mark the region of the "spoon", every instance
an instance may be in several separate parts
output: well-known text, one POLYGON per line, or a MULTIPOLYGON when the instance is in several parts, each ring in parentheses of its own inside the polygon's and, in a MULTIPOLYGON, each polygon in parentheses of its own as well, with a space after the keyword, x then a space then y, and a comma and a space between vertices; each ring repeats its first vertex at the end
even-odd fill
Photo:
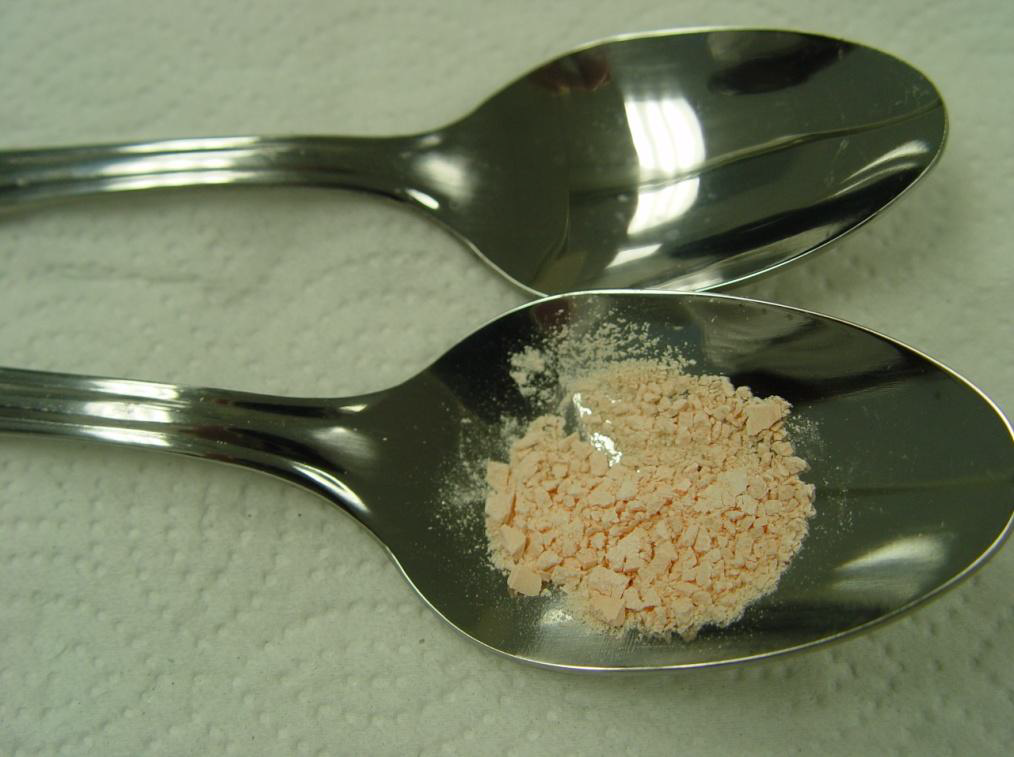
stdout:
POLYGON ((34 150, 0 153, 0 210, 27 207, 33 203, 112 191, 223 184, 292 184, 365 190, 408 203, 452 231, 482 259, 523 289, 539 293, 618 287, 710 290, 757 276, 812 252, 863 224, 893 202, 934 164, 945 141, 946 117, 940 94, 922 74, 894 57, 861 45, 817 35, 781 31, 718 29, 619 37, 564 55, 524 75, 451 126, 417 135, 379 138, 309 137, 221 137, 34 150))
POLYGON ((661 292, 598 291, 532 301, 484 325, 411 380, 389 390, 348 399, 297 399, 133 381, 0 368, 0 430, 134 445, 240 465, 278 476, 320 494, 359 521, 379 539, 419 595, 457 630, 493 651, 544 667, 581 670, 634 670, 691 668, 751 660, 816 646, 895 618, 968 576, 1000 548, 1014 518, 1014 446, 1011 427, 994 405, 966 380, 911 348, 854 325, 806 311, 728 296, 661 292), (793 403, 796 420, 810 431, 795 437, 798 453, 813 465, 804 478, 816 485, 816 512, 802 549, 774 592, 750 607, 743 619, 724 629, 705 629, 694 642, 601 634, 569 616, 560 595, 520 598, 508 593, 503 576, 486 563, 482 492, 469 491, 463 463, 499 454, 502 416, 528 421, 547 409, 523 398, 510 376, 509 355, 529 345, 540 346, 563 324, 576 333, 619 319, 646 325, 652 334, 696 361, 698 371, 721 373, 763 395, 777 393, 793 403))

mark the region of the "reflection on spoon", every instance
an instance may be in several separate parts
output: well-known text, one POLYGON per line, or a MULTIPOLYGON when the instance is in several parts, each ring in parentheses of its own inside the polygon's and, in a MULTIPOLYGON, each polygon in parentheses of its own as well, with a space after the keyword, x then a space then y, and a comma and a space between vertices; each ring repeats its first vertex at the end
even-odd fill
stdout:
POLYGON ((887 603, 916 594, 933 587, 925 585, 924 576, 931 576, 946 565, 949 548, 946 535, 938 534, 913 535, 905 539, 888 541, 863 553, 859 556, 842 564, 837 570, 838 578, 836 584, 837 591, 843 595, 851 593, 860 599, 877 593, 887 603))

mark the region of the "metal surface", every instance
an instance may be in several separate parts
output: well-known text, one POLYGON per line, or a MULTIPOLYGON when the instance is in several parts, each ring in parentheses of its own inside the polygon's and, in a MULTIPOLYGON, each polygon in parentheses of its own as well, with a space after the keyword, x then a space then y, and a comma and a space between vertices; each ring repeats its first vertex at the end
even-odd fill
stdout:
POLYGON ((342 400, 290 399, 140 382, 0 369, 0 431, 61 436, 153 448, 249 467, 285 478, 322 495, 356 518, 379 538, 425 601, 461 632, 495 651, 546 667, 598 670, 688 668, 762 658, 831 641, 901 614, 967 576, 997 550, 1010 529, 1014 512, 1014 441, 1009 423, 979 391, 949 370, 904 345, 845 322, 795 309, 726 296, 657 292, 592 292, 539 300, 505 314, 469 336, 418 376, 388 391, 342 400), (804 478, 816 485, 816 514, 802 549, 775 592, 752 606, 742 620, 724 630, 706 630, 692 643, 600 634, 568 616, 560 597, 514 598, 485 558, 481 497, 469 483, 463 461, 480 461, 499 450, 503 416, 529 420, 547 409, 522 398, 509 375, 509 354, 526 345, 539 345, 562 324, 577 334, 618 318, 649 326, 651 334, 696 360, 698 371, 722 373, 762 395, 776 393, 793 402, 798 453, 813 464, 804 478))
POLYGON ((0 153, 0 210, 99 192, 220 184, 293 184, 366 190, 409 203, 460 236, 478 255, 523 288, 542 294, 612 286, 707 291, 767 272, 841 237, 881 211, 923 175, 942 151, 947 127, 941 95, 921 73, 896 58, 866 47, 821 36, 777 31, 725 29, 622 37, 563 56, 520 78, 456 124, 424 134, 376 139, 328 137, 227 137, 0 153))

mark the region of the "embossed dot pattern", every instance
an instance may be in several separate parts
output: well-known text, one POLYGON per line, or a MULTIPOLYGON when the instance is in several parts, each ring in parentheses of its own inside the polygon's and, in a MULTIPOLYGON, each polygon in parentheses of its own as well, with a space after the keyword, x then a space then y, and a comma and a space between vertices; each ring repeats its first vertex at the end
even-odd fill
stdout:
MULTIPOLYGON (((648 677, 576 677, 529 669, 489 654, 460 639, 416 598, 370 535, 322 501, 267 477, 202 462, 70 443, 2 437, 0 446, 0 755, 659 754, 1000 754, 1013 742, 1014 670, 1012 664, 1014 554, 1008 549, 974 579, 896 624, 823 651, 752 667, 648 677)), ((826 311, 899 337, 965 372, 1007 410, 1014 408, 1012 217, 1014 182, 1012 4, 985 0, 862 4, 815 0, 476 3, 414 0, 235 4, 185 0, 163 4, 105 0, 83 3, 12 0, 0 4, 0 143, 5 147, 235 133, 398 133, 439 125, 459 115, 525 68, 575 45, 614 33, 688 25, 730 24, 795 27, 835 33, 893 51, 922 68, 944 91, 953 127, 946 155, 932 175, 888 213, 822 256, 741 289, 740 293, 826 311)), ((468 255, 450 235, 418 216, 376 198, 320 190, 187 191, 81 202, 0 218, 0 357, 8 365, 312 396, 353 394, 395 384, 423 367, 466 332, 525 298, 468 255)))

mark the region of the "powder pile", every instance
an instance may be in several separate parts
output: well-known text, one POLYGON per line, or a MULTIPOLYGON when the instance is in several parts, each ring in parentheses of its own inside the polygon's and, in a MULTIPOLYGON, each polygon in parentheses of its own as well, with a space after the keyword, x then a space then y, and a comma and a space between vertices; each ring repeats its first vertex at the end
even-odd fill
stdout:
MULTIPOLYGON (((523 595, 538 595, 547 582, 564 589, 576 614, 599 627, 692 638, 706 625, 724 626, 740 618, 747 604, 772 591, 802 542, 812 510, 814 488, 797 477, 808 465, 794 454, 783 425, 791 406, 779 397, 758 398, 746 387, 734 388, 726 377, 689 375, 674 360, 626 360, 609 364, 565 382, 567 408, 535 419, 510 447, 509 462, 487 463, 486 527, 493 564, 508 574, 507 586, 523 595), (577 431, 567 434, 564 413, 576 417, 577 431)), ((527 369, 541 368, 529 355, 527 369)))

